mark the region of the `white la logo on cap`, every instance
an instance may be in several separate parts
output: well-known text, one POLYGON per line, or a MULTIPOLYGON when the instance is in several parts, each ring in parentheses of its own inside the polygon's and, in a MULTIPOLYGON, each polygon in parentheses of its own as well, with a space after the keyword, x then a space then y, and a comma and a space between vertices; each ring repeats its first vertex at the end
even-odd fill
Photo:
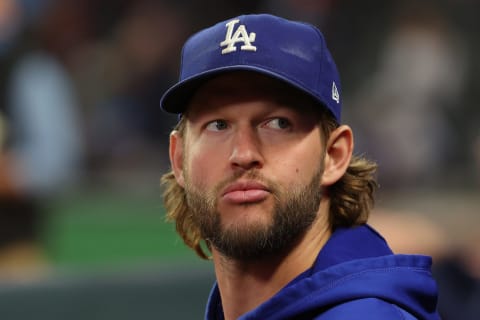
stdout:
POLYGON ((233 31, 233 27, 241 20, 235 19, 225 24, 227 28, 226 36, 225 40, 220 43, 220 47, 228 46, 222 50, 222 54, 226 54, 228 53, 235 52, 237 48, 236 48, 235 44, 238 42, 242 42, 245 44, 240 47, 240 50, 247 51, 256 51, 256 46, 251 45, 255 40, 256 34, 252 31, 249 35, 244 25, 239 25, 234 34, 233 31))
POLYGON ((336 85, 335 82, 332 82, 332 99, 337 102, 337 105, 340 101, 340 96, 336 85))

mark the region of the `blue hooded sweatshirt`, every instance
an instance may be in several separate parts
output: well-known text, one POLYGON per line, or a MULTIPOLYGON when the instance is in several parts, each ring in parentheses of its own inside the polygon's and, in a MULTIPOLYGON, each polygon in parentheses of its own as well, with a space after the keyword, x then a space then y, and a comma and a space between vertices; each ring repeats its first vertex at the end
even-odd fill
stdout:
MULTIPOLYGON (((437 300, 437 287, 430 270, 432 259, 426 256, 412 255, 394 255, 385 240, 367 224, 352 228, 337 228, 320 252, 313 266, 297 277, 267 301, 240 317, 239 320, 266 320, 295 319, 340 320, 435 320, 440 318, 436 310, 437 300)), ((210 295, 206 312, 206 320, 224 320, 219 288, 215 284, 210 295)))

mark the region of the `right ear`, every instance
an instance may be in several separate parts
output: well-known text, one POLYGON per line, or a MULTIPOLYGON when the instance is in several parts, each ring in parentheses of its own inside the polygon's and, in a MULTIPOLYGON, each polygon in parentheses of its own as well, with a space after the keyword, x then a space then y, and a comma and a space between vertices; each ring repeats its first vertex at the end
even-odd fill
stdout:
POLYGON ((182 187, 184 187, 185 181, 184 183, 183 162, 183 156, 184 158, 183 149, 183 144, 182 137, 180 136, 178 131, 175 130, 171 132, 170 137, 169 153, 170 161, 173 172, 178 184, 182 187))

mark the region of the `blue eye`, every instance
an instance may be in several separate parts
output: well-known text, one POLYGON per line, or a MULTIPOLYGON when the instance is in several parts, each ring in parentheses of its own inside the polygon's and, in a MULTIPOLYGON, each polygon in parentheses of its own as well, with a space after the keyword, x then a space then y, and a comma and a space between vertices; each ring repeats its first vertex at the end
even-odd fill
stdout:
POLYGON ((269 121, 268 121, 266 125, 271 128, 276 129, 286 129, 291 127, 291 125, 290 121, 285 118, 275 118, 269 121))
POLYGON ((227 129, 228 125, 226 121, 222 120, 214 120, 207 124, 206 129, 212 131, 219 131, 227 129))

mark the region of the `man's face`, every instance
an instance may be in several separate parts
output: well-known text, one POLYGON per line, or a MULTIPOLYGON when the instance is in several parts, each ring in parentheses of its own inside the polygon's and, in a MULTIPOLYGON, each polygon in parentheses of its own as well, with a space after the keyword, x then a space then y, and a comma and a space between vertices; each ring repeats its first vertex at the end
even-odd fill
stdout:
POLYGON ((317 115, 308 99, 271 79, 249 73, 234 73, 215 78, 199 89, 191 102, 185 115, 187 122, 183 145, 183 173, 187 202, 194 220, 200 229, 204 238, 217 250, 227 257, 243 260, 257 259, 284 251, 302 234, 306 231, 316 218, 320 203, 321 193, 320 183, 322 174, 323 146, 317 115))

